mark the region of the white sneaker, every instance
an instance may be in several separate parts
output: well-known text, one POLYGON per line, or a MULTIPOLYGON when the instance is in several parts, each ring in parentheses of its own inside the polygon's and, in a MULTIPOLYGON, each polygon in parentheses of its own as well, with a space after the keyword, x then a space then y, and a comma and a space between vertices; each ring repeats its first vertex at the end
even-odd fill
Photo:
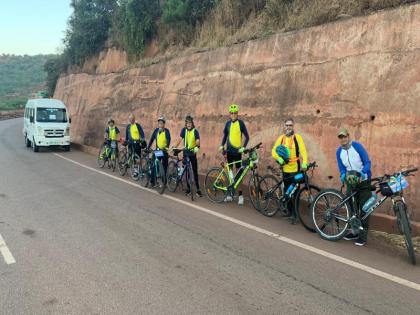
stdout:
POLYGON ((240 195, 238 199, 238 205, 242 206, 244 203, 244 199, 243 195, 240 195))
POLYGON ((227 195, 224 200, 224 202, 231 202, 233 200, 232 196, 228 195, 227 195))

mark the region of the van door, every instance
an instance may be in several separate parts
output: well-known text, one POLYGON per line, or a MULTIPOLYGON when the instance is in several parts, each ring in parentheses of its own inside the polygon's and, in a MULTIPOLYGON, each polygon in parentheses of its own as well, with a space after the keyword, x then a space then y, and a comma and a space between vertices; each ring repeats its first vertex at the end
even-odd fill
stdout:
POLYGON ((30 108, 29 111, 28 128, 28 138, 31 140, 29 141, 33 141, 34 137, 35 123, 35 110, 34 108, 30 108))

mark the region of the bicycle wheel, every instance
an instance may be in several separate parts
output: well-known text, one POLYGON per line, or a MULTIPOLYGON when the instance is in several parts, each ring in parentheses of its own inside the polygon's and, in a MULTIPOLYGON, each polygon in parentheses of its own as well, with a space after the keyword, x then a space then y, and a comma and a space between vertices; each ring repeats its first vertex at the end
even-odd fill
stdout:
POLYGON ((250 176, 248 185, 249 191, 250 200, 253 206, 256 210, 258 210, 257 205, 257 198, 259 198, 262 196, 260 195, 258 196, 256 195, 261 193, 259 183, 262 177, 256 173, 254 173, 250 176))
POLYGON ((109 163, 111 169, 113 173, 114 172, 116 167, 117 161, 117 156, 115 150, 116 149, 112 149, 111 151, 109 163))
POLYGON ((178 185, 179 181, 178 176, 178 172, 175 161, 170 161, 168 165, 167 178, 167 187, 169 191, 174 192, 177 190, 178 185))
POLYGON ((413 265, 416 265, 416 257, 413 246, 411 235, 411 227, 408 216, 407 217, 406 205, 400 200, 395 203, 394 208, 395 206, 395 211, 399 213, 400 214, 399 219, 400 217, 400 229, 402 230, 404 238, 410 261, 413 265))
POLYGON ((257 208, 262 214, 266 216, 271 217, 275 215, 279 209, 280 205, 280 200, 282 196, 282 192, 279 184, 279 180, 275 176, 271 175, 266 175, 261 178, 259 184, 259 188, 260 192, 257 196, 256 202, 257 208))
POLYGON ((135 181, 139 181, 140 173, 140 158, 138 154, 133 154, 131 158, 132 159, 130 165, 130 174, 131 178, 135 181))
POLYGON ((189 165, 186 172, 187 187, 189 187, 191 196, 191 201, 194 201, 195 186, 193 176, 193 172, 191 164, 189 164, 189 165))
POLYGON ((148 187, 151 177, 152 172, 153 162, 148 158, 143 157, 140 162, 142 170, 142 173, 139 179, 141 186, 146 187, 148 187))
POLYGON ((349 225, 350 211, 350 206, 348 203, 340 204, 346 197, 340 192, 334 189, 327 189, 321 191, 315 198, 311 208, 311 213, 315 228, 322 238, 331 241, 335 241, 341 239, 347 231, 349 225), (341 206, 334 210, 339 204, 341 206))
POLYGON ((118 159, 118 168, 119 174, 124 177, 127 171, 127 149, 125 148, 119 152, 118 159))
POLYGON ((213 167, 207 172, 204 185, 205 185, 205 189, 206 195, 210 201, 214 202, 219 203, 223 202, 227 194, 227 188, 229 184, 228 177, 224 168, 218 167, 213 167))
POLYGON ((104 145, 103 144, 100 148, 97 159, 98 166, 101 168, 104 168, 106 160, 105 161, 106 150, 106 146, 104 145))
POLYGON ((156 181, 155 184, 156 184, 155 188, 159 194, 163 194, 166 186, 166 181, 165 174, 162 162, 159 160, 154 162, 157 163, 156 177, 156 181))
POLYGON ((304 228, 311 232, 315 233, 316 231, 314 223, 311 214, 311 205, 314 200, 316 195, 321 191, 317 186, 311 185, 307 186, 305 185, 300 188, 296 195, 295 200, 295 211, 298 217, 304 228))

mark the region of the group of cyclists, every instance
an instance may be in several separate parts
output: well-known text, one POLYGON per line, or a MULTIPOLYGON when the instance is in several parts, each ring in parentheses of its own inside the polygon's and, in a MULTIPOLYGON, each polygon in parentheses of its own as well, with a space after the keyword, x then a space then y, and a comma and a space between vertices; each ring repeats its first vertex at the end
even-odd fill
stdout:
MULTIPOLYGON (((140 156, 142 148, 149 150, 154 145, 155 149, 164 152, 159 158, 166 174, 168 167, 169 153, 182 143, 189 153, 189 158, 192 166, 196 188, 196 194, 201 197, 203 195, 200 189, 198 174, 198 163, 197 154, 200 149, 200 135, 194 124, 194 118, 189 115, 185 117, 185 124, 181 131, 174 147, 171 147, 171 132, 165 127, 166 121, 165 117, 158 117, 157 126, 147 143, 142 126, 137 122, 134 115, 130 114, 129 123, 126 127, 125 143, 140 156)), ((342 183, 347 185, 348 189, 358 188, 359 192, 356 197, 356 201, 361 207, 371 196, 371 162, 363 145, 358 142, 351 140, 350 133, 346 128, 342 127, 337 134, 339 146, 336 152, 337 165, 342 183)), ((308 156, 303 137, 294 131, 294 121, 291 117, 284 121, 284 133, 279 136, 272 147, 272 157, 283 170, 284 192, 293 184, 293 176, 308 169, 308 156)), ((242 157, 250 138, 244 121, 239 118, 239 106, 232 103, 229 107, 230 118, 225 125, 219 151, 225 152, 228 163, 233 163, 240 173, 242 157)), ((357 236, 350 232, 343 238, 347 240, 356 240, 355 244, 361 246, 366 243, 369 225, 369 215, 362 223, 362 228, 357 236)), ((109 119, 105 134, 105 142, 116 141, 120 138, 120 132, 113 119, 109 119)), ((287 215, 291 223, 296 223, 296 213, 292 198, 287 205, 287 215)), ((244 201, 242 191, 238 191, 238 204, 242 205, 244 201)), ((233 201, 233 196, 227 195, 224 201, 233 201)), ((189 194, 189 187, 185 192, 189 194)))

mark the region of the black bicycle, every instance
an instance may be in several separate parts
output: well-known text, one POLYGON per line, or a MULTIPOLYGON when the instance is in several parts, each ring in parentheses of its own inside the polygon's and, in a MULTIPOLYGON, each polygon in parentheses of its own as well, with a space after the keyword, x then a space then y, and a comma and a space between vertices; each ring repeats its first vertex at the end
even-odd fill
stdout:
POLYGON ((183 190, 183 181, 185 181, 187 189, 188 189, 191 197, 191 200, 194 201, 194 188, 195 190, 194 176, 192 166, 190 159, 190 155, 193 154, 191 150, 185 149, 178 149, 174 148, 173 151, 174 156, 168 165, 167 178, 167 186, 169 191, 175 192, 180 184, 183 190), (183 157, 178 157, 181 152, 183 153, 183 157))
POLYGON ((372 212, 389 198, 392 200, 392 208, 397 218, 397 225, 400 231, 404 236, 405 242, 411 263, 416 265, 416 259, 411 236, 411 226, 406 203, 403 196, 403 191, 408 185, 406 178, 412 173, 417 171, 417 168, 398 172, 392 175, 386 175, 372 179, 372 185, 371 189, 376 195, 372 196, 372 205, 356 205, 355 198, 360 189, 353 189, 350 194, 345 195, 340 191, 333 189, 322 190, 316 197, 312 205, 312 218, 316 229, 322 238, 331 241, 336 241, 341 239, 347 233, 350 227, 354 234, 358 234, 363 229, 361 222, 367 218, 372 212))
POLYGON ((124 147, 120 149, 118 157, 118 169, 121 176, 125 176, 128 170, 130 170, 130 175, 133 180, 138 181, 141 173, 141 167, 140 163, 141 157, 136 153, 135 148, 136 143, 130 143, 124 142, 124 147))
POLYGON ((163 194, 166 186, 166 178, 163 165, 159 158, 163 156, 164 152, 160 150, 143 149, 144 155, 141 159, 139 163, 139 180, 142 186, 149 187, 156 189, 158 193, 163 194))
MULTIPOLYGON (((259 193, 257 194, 256 207, 263 215, 270 217, 274 216, 278 211, 282 216, 286 216, 290 215, 287 205, 292 200, 294 200, 295 211, 298 219, 308 231, 315 232, 315 228, 313 224, 310 211, 312 202, 317 194, 320 190, 320 188, 314 185, 310 184, 308 174, 309 170, 313 172, 316 166, 316 162, 312 162, 308 166, 307 170, 298 172, 297 174, 292 176, 293 182, 286 193, 283 188, 285 178, 277 179, 277 177, 271 174, 263 176, 259 183, 259 193)), ((269 166, 268 169, 274 173, 276 172, 274 168, 269 166)), ((275 174, 280 177, 282 174, 275 174)))

